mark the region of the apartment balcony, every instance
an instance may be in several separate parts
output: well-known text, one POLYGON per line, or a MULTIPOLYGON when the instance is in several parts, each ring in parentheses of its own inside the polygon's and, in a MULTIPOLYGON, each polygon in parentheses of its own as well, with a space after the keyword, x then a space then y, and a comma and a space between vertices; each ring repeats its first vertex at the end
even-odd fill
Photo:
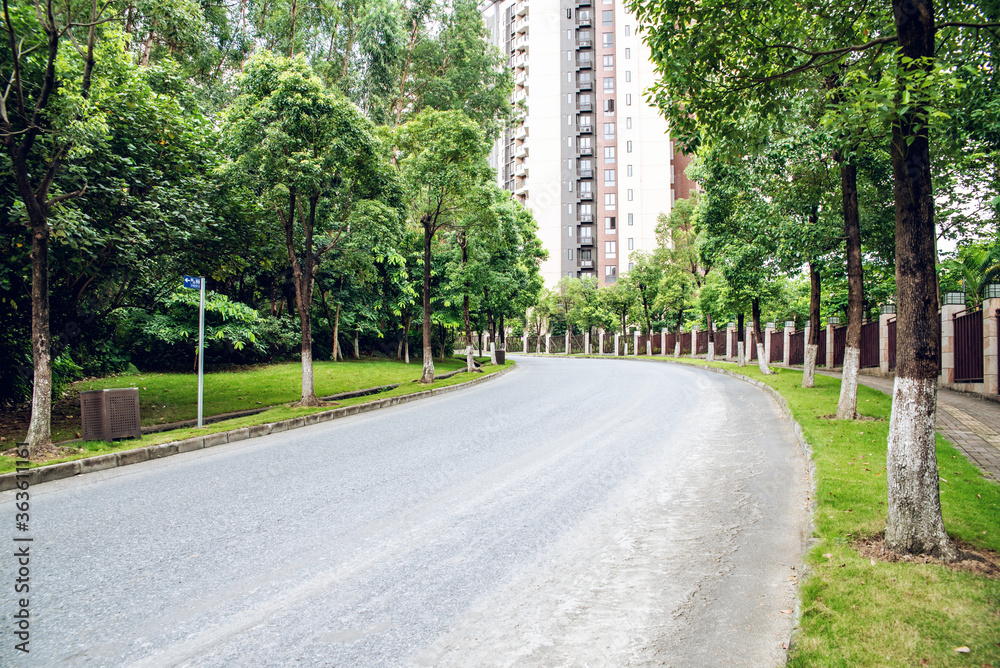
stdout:
POLYGON ((578 215, 578 221, 583 224, 593 224, 593 214, 586 214, 582 213, 578 215))
POLYGON ((518 20, 514 23, 514 27, 515 33, 520 34, 526 34, 528 30, 528 19, 529 18, 525 17, 518 20))
POLYGON ((589 269, 594 267, 594 263, 593 259, 587 260, 582 259, 578 261, 578 266, 581 268, 585 268, 589 269))
POLYGON ((577 41, 576 46, 577 49, 586 48, 592 48, 592 40, 588 39, 581 39, 577 41))
POLYGON ((582 59, 576 61, 576 69, 579 71, 586 70, 590 70, 593 68, 593 64, 592 60, 588 59, 582 59))
POLYGON ((525 36, 520 36, 514 40, 513 45, 515 51, 520 52, 527 52, 528 48, 528 38, 525 36))
POLYGON ((592 178, 593 174, 593 170, 591 169, 582 168, 578 170, 578 176, 582 178, 592 178))
POLYGON ((528 66, 528 58, 526 54, 520 54, 513 57, 511 61, 512 66, 519 69, 526 69, 528 66))
POLYGON ((593 155, 593 148, 590 146, 578 146, 578 154, 581 156, 589 156, 593 155))
POLYGON ((593 85, 591 79, 585 80, 577 80, 577 89, 580 91, 591 91, 593 85))
POLYGON ((515 76, 515 83, 517 86, 528 87, 528 73, 522 70, 515 76))
POLYGON ((591 236, 584 237, 580 236, 577 239, 577 244, 581 246, 590 247, 594 246, 594 238, 591 236))
POLYGON ((593 201, 594 197, 592 191, 582 191, 578 193, 577 199, 583 201, 593 201))
POLYGON ((593 134, 593 126, 588 124, 589 125, 577 124, 577 134, 593 134))
POLYGON ((529 0, 521 0, 515 4, 515 15, 520 17, 528 13, 529 0))
POLYGON ((529 154, 529 150, 527 144, 523 144, 517 147, 514 154, 515 158, 519 158, 521 159, 526 158, 529 154))
POLYGON ((527 138, 528 132, 526 126, 522 125, 515 130, 514 134, 514 138, 518 140, 523 140, 527 138))
POLYGON ((523 100, 527 104, 528 95, 526 90, 523 89, 519 91, 515 91, 514 96, 513 94, 512 101, 515 103, 521 102, 523 100))
POLYGON ((589 16, 587 17, 579 17, 577 25, 580 27, 591 27, 592 24, 589 16))
POLYGON ((514 174, 517 177, 523 178, 528 176, 528 167, 526 162, 521 162, 516 166, 514 174))
POLYGON ((577 111, 580 113, 588 113, 593 111, 593 105, 589 103, 585 103, 581 104, 578 104, 577 111))
POLYGON ((528 183, 525 183, 515 189, 514 192, 515 195, 521 197, 527 197, 529 193, 528 183))
POLYGON ((583 8, 592 6, 592 0, 577 0, 575 4, 577 8, 583 8))

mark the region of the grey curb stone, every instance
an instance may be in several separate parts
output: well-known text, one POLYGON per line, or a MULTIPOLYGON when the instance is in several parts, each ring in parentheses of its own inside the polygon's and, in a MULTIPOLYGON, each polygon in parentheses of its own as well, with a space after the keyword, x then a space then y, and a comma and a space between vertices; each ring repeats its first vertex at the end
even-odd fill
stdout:
POLYGON ((207 448, 228 443, 228 432, 219 432, 217 433, 211 434, 204 436, 204 447, 207 448))
POLYGON ((249 432, 249 428, 242 428, 234 430, 228 432, 228 442, 232 443, 248 439, 250 437, 249 432))
POLYGON ((81 469, 79 460, 75 461, 40 467, 32 470, 29 478, 30 484, 37 484, 50 481, 74 476, 78 474, 81 469))
MULTIPOLYGON (((263 436, 288 430, 413 401, 477 384, 505 375, 515 367, 509 367, 492 374, 437 390, 426 390, 411 394, 385 398, 283 421, 253 426, 151 446, 107 454, 31 469, 27 478, 30 485, 133 464, 209 447, 263 436)), ((0 492, 17 488, 16 473, 0 474, 0 492)))
POLYGON ((186 439, 176 442, 178 453, 188 452, 204 448, 204 437, 199 436, 186 439))
POLYGON ((176 441, 163 444, 156 445, 146 448, 149 452, 149 458, 154 459, 161 458, 173 455, 178 454, 179 450, 179 442, 176 441))
POLYGON ((80 473, 84 473, 93 472, 118 467, 118 460, 117 453, 108 453, 108 454, 91 457, 79 460, 80 466, 80 473))
POLYGON ((118 458, 118 465, 121 466, 129 465, 150 460, 149 459, 149 452, 147 448, 141 448, 117 453, 118 458))

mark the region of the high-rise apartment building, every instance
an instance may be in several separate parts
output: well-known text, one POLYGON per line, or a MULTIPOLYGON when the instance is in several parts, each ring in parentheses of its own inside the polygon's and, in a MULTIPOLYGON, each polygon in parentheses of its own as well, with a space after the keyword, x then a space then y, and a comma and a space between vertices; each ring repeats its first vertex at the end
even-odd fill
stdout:
POLYGON ((655 231, 658 213, 668 213, 676 197, 687 197, 692 186, 684 174, 688 159, 674 152, 665 120, 645 101, 644 90, 654 82, 654 68, 637 29, 638 21, 619 0, 498 0, 480 5, 492 42, 501 49, 514 73, 515 89, 513 98, 520 121, 498 141, 491 159, 501 184, 534 212, 542 241, 551 256, 541 269, 547 285, 552 286, 563 276, 596 276, 608 285, 629 269, 629 258, 634 250, 650 251, 656 246, 655 231))

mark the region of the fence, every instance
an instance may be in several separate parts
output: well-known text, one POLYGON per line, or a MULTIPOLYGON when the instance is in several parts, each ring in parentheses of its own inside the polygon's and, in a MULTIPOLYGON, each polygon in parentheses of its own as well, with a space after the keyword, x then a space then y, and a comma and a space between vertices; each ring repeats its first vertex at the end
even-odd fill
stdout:
POLYGON ((860 368, 878 367, 880 364, 880 338, 879 334, 880 324, 878 321, 862 324, 861 331, 860 354, 860 368))
POLYGON ((842 367, 846 348, 846 342, 847 326, 834 328, 833 333, 833 367, 842 367))
POLYGON ((789 365, 804 365, 805 334, 805 330, 800 330, 789 334, 789 365))
POLYGON ((666 343, 667 349, 665 352, 668 354, 673 354, 676 345, 677 337, 676 333, 668 333, 666 337, 666 343))
POLYGON ((978 309, 962 315, 954 315, 954 353, 955 375, 954 379, 956 383, 979 383, 984 381, 983 366, 983 311, 978 309))
POLYGON ((757 360, 757 353, 755 333, 751 333, 750 341, 748 345, 749 349, 749 353, 745 353, 748 361, 753 361, 757 360))
POLYGON ((680 335, 680 355, 691 355, 691 332, 682 332, 680 335))
POLYGON ((550 337, 550 352, 554 354, 559 353, 565 353, 566 341, 565 334, 555 336, 550 337))
POLYGON ((528 340, 528 349, 526 352, 532 353, 540 351, 544 353, 544 339, 536 335, 529 335, 528 340))
POLYGON ((707 354, 708 350, 708 345, 710 332, 706 331, 699 331, 697 335, 695 354, 698 355, 707 354))
POLYGON ((726 330, 720 330, 715 332, 714 333, 714 354, 717 356, 725 356, 726 352, 726 330))
POLYGON ((639 354, 645 355, 646 351, 646 344, 648 340, 651 344, 651 350, 653 355, 657 355, 661 353, 661 334, 652 334, 650 335, 640 335, 639 340, 639 354))
POLYGON ((508 336, 506 342, 506 350, 509 352, 524 352, 523 347, 524 340, 522 338, 513 336, 508 336))
POLYGON ((570 341, 571 349, 569 352, 575 354, 583 354, 585 351, 585 336, 581 334, 582 335, 571 335, 570 341))
POLYGON ((770 348, 769 363, 783 363, 784 359, 784 337, 782 331, 776 330, 771 332, 770 343, 770 348))

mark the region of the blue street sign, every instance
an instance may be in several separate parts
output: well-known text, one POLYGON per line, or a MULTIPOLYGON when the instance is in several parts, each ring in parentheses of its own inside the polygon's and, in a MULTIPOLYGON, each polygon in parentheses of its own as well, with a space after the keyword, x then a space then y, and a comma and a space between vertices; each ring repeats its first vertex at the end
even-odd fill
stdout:
POLYGON ((183 278, 183 287, 191 289, 201 289, 201 277, 186 276, 186 274, 183 278))

